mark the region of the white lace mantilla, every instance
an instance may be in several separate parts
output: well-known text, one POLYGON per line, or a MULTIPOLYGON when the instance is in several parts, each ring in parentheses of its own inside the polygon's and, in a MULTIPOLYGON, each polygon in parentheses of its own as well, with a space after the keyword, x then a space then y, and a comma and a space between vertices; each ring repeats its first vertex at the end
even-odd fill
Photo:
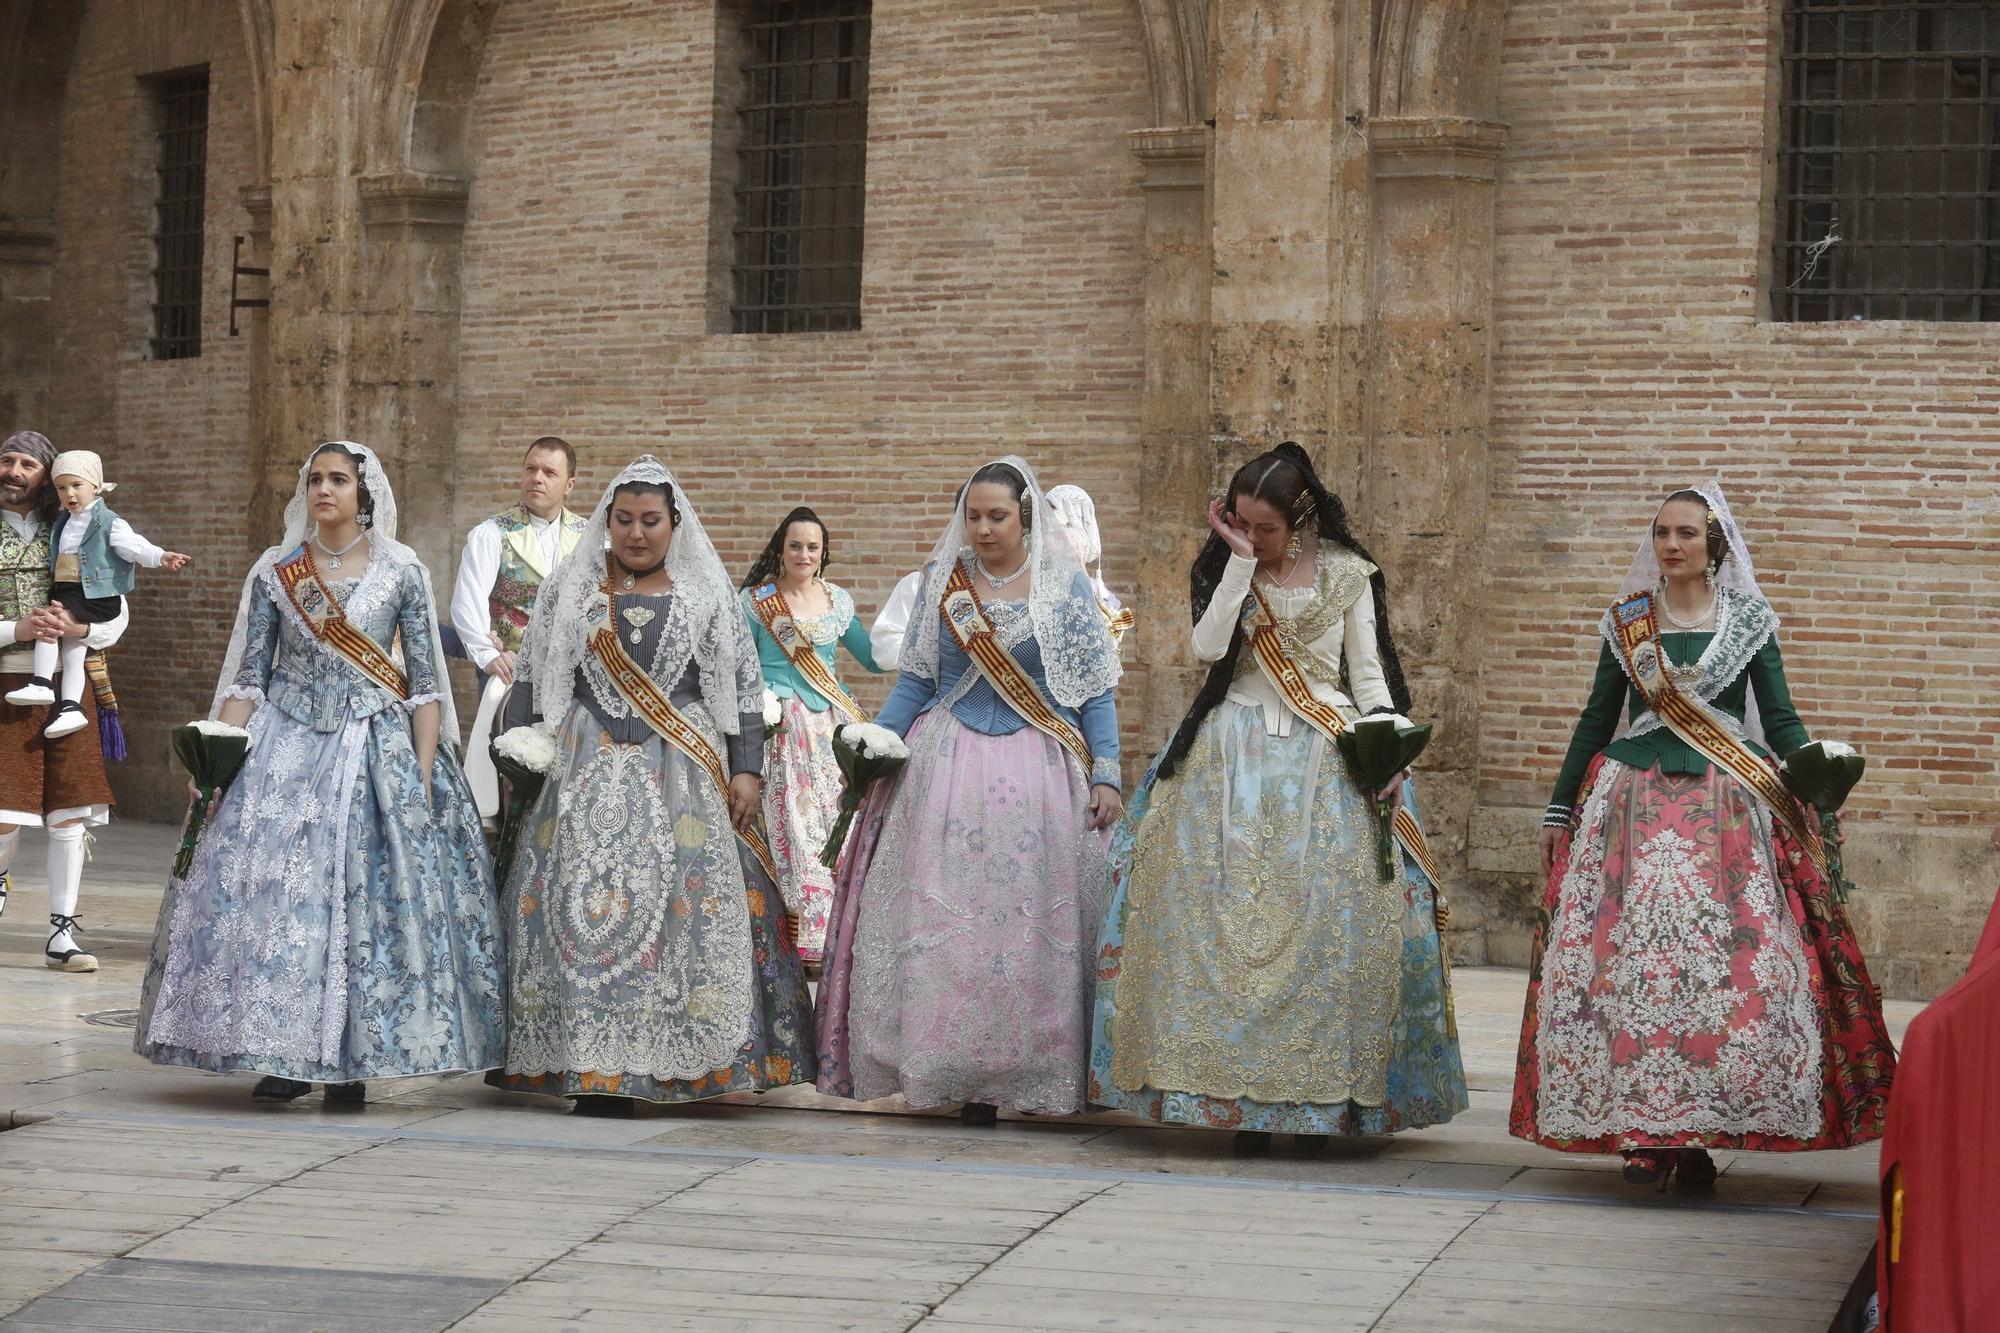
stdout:
MULTIPOLYGON (((1781 622, 1767 601, 1757 595, 1726 587, 1716 588, 1716 629, 1712 640, 1692 669, 1668 667, 1680 689, 1711 706, 1716 697, 1733 685, 1752 660, 1775 635, 1781 622)), ((1666 725, 1650 708, 1633 718, 1621 734, 1630 738, 1646 734, 1666 725)), ((1611 610, 1606 611, 1600 622, 1600 633, 1629 677, 1630 669, 1619 649, 1611 610)), ((1740 740, 1745 734, 1744 724, 1730 715, 1710 708, 1716 720, 1740 740)))

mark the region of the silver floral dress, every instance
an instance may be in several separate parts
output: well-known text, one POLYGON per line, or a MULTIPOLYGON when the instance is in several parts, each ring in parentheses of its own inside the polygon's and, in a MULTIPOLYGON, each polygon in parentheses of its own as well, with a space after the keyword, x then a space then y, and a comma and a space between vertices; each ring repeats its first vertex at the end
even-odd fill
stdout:
POLYGON ((456 758, 440 745, 426 792, 414 747, 410 714, 448 688, 431 653, 429 593, 420 566, 378 558, 360 578, 331 584, 350 623, 383 647, 400 645, 411 695, 404 701, 366 678, 312 636, 268 573, 254 589, 241 668, 225 695, 255 700, 250 756, 202 835, 186 879, 169 879, 144 986, 134 1049, 156 1063, 330 1082, 488 1069, 504 1059, 501 935, 491 872, 472 797, 456 758))

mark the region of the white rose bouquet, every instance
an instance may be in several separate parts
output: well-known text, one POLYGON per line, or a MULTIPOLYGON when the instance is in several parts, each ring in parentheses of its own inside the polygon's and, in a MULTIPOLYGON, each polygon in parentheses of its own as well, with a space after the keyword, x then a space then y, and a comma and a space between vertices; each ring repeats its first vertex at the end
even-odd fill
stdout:
POLYGON ((897 772, 909 760, 909 750, 902 738, 889 729, 873 723, 849 723, 836 729, 834 737, 835 756, 845 779, 839 815, 820 857, 822 865, 829 869, 835 869, 854 817, 874 781, 897 772))
POLYGON ((767 744, 774 740, 784 729, 784 717, 783 702, 772 690, 765 688, 762 697, 762 716, 764 727, 764 739, 767 744))
POLYGON ((548 775, 558 765, 559 753, 552 734, 542 726, 528 725, 510 729, 489 743, 489 752, 497 771, 509 782, 509 798, 499 835, 495 865, 496 885, 503 888, 510 872, 526 811, 538 795, 548 775))
POLYGON ((169 736, 172 751, 190 775, 197 792, 184 823, 182 838, 173 867, 174 877, 182 878, 189 872, 196 843, 217 797, 233 782, 245 762, 252 743, 248 730, 213 720, 200 720, 173 729, 169 736))

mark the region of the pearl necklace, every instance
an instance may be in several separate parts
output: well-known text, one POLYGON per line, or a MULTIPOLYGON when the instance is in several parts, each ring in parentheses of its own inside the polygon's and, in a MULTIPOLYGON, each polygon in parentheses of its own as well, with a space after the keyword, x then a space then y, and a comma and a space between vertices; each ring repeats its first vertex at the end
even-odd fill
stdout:
POLYGON ((1668 601, 1666 585, 1663 580, 1660 586, 1659 606, 1662 616, 1671 625, 1682 631, 1693 631, 1708 621, 1714 614, 1717 608, 1717 597, 1712 592, 1708 606, 1692 619, 1685 620, 1675 614, 1668 601))
POLYGON ((1022 564, 1012 573, 1004 577, 998 577, 985 567, 984 562, 975 557, 975 564, 992 589, 996 592, 1017 580, 1028 568, 1028 561, 1024 559, 1022 564))
POLYGON ((316 530, 312 541, 326 557, 329 568, 336 572, 342 569, 342 558, 355 548, 368 535, 365 529, 351 541, 337 551, 327 546, 316 530))

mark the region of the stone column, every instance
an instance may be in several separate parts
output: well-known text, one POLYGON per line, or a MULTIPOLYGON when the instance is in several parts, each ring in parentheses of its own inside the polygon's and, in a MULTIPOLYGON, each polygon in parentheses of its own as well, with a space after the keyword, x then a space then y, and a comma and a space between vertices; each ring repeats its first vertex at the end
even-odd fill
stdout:
MULTIPOLYGON (((1138 703, 1133 720, 1149 754, 1178 721, 1204 674, 1189 649, 1186 572, 1204 537, 1196 516, 1214 484, 1216 460, 1209 438, 1209 307, 1210 261, 1207 187, 1210 131, 1204 126, 1139 130, 1131 135, 1132 150, 1144 164, 1146 272, 1143 315, 1146 379, 1141 412, 1142 452, 1139 523, 1134 534, 1143 556, 1135 603, 1139 615, 1128 660, 1138 689, 1125 694, 1138 703)), ((1136 757, 1126 776, 1134 780, 1144 759, 1136 757)))
POLYGON ((54 229, 48 218, 0 217, 0 437, 17 428, 48 429, 47 414, 54 337, 53 310, 54 229))
MULTIPOLYGON (((1467 824, 1476 798, 1482 576, 1488 487, 1495 179, 1505 128, 1490 122, 1445 117, 1377 118, 1367 127, 1373 162, 1372 233, 1373 328, 1367 385, 1370 441, 1364 465, 1367 521, 1375 553, 1390 575, 1398 645, 1422 720, 1436 723, 1438 736, 1422 762, 1425 823, 1452 887, 1465 885, 1467 824)), ((1467 962, 1483 961, 1484 913, 1462 888, 1452 894, 1454 951, 1467 962)))

